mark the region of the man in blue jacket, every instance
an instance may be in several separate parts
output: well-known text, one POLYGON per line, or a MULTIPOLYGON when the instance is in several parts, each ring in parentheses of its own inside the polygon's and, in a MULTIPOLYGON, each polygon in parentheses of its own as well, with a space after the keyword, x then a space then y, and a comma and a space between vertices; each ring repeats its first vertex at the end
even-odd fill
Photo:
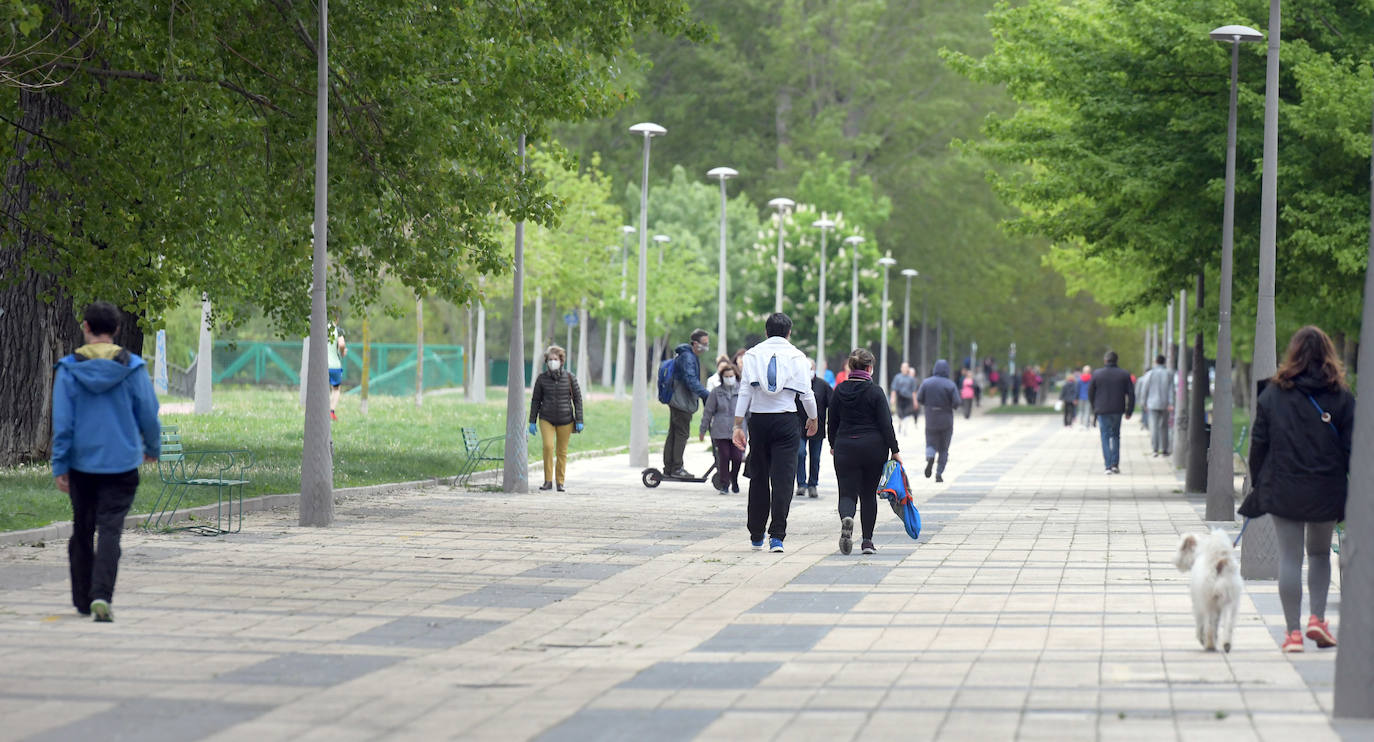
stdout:
POLYGON ((83 615, 93 614, 97 622, 113 621, 111 604, 120 554, 120 536, 139 483, 139 463, 156 461, 160 451, 160 426, 157 415, 158 404, 142 358, 111 342, 122 318, 118 309, 108 302, 97 301, 86 308, 81 327, 86 344, 57 363, 52 406, 52 467, 57 489, 70 495, 73 511, 73 533, 68 546, 74 607, 83 615), (93 546, 95 531, 99 531, 98 546, 93 546))
POLYGON ((665 475, 683 478, 694 478, 684 468, 684 453, 691 431, 691 421, 701 402, 706 400, 709 395, 700 379, 698 355, 709 351, 709 333, 697 328, 690 336, 691 342, 678 345, 675 349, 673 396, 668 404, 670 409, 669 430, 663 453, 665 475))
POLYGON ((926 453, 927 461, 924 474, 929 479, 934 468, 936 482, 944 482, 942 475, 947 465, 954 421, 954 409, 961 405, 959 390, 949 377, 950 369, 947 360, 941 359, 934 364, 932 375, 922 382, 916 394, 917 406, 926 410, 926 453))

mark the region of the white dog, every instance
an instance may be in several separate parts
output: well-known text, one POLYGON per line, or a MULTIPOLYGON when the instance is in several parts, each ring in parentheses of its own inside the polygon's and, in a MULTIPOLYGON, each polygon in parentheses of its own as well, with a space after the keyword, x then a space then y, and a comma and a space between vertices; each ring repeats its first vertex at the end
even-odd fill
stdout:
POLYGON ((1173 562, 1180 572, 1191 572, 1191 594, 1198 641, 1207 651, 1215 651, 1219 643, 1225 652, 1230 652, 1237 615, 1239 599, 1243 589, 1239 562, 1231 540, 1224 532, 1218 529, 1203 537, 1193 534, 1183 536, 1173 562))

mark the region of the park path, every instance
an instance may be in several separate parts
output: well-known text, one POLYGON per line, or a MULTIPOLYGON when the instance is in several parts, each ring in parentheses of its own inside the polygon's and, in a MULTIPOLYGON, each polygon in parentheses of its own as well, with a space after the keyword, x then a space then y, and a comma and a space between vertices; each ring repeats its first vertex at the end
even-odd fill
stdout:
MULTIPOLYGON (((706 485, 667 484, 648 491, 623 456, 572 462, 567 494, 507 495, 442 488, 347 500, 329 530, 298 528, 292 511, 249 514, 242 534, 220 538, 128 533, 113 625, 95 625, 69 610, 63 545, 0 547, 0 740, 412 740, 883 740, 1320 740, 1374 738, 1374 727, 1333 726, 1328 719, 1333 653, 1284 657, 1276 647, 1282 624, 1273 583, 1249 584, 1231 655, 1203 653, 1193 637, 1186 579, 1168 564, 1180 532, 1201 531, 1200 504, 1183 496, 1166 461, 1148 457, 1148 440, 1134 424, 1125 425, 1123 476, 1103 476, 1096 431, 1061 428, 1056 417, 977 416, 958 423, 947 483, 915 482, 926 530, 913 543, 889 511, 879 513, 878 555, 838 555, 832 477, 824 466, 821 500, 795 500, 784 555, 752 552, 744 528, 744 496, 718 496, 706 485)), ((710 456, 693 442, 687 467, 703 470, 710 456)), ((902 438, 914 469, 922 445, 910 434, 902 438)))

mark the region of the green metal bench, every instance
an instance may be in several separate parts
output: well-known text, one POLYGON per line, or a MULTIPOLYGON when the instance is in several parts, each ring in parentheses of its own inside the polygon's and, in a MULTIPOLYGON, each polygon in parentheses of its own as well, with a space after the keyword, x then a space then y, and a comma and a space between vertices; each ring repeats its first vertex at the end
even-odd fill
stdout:
POLYGON ((492 446, 497 442, 504 443, 505 435, 495 436, 483 439, 479 438, 474 428, 465 427, 461 429, 466 457, 461 466, 455 482, 465 485, 481 463, 486 461, 499 462, 504 462, 504 445, 500 446, 501 455, 493 455, 492 446))
POLYGON ((216 535, 241 532, 243 517, 243 490, 252 483, 247 474, 256 461, 254 455, 247 449, 186 451, 183 447, 177 426, 164 426, 161 435, 162 446, 158 462, 159 477, 163 486, 143 526, 149 529, 185 530, 204 535, 216 535), (174 515, 192 488, 214 488, 217 498, 216 522, 213 526, 206 522, 188 521, 188 525, 173 527, 174 515))

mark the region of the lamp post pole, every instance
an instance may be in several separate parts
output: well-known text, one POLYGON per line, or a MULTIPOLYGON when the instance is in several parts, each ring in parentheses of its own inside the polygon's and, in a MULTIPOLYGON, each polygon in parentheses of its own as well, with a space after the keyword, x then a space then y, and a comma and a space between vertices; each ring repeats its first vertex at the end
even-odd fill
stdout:
MULTIPOLYGON (((508 493, 528 493, 527 439, 525 433, 525 394, 522 385, 508 382, 506 416, 506 451, 503 464, 502 491, 508 493)), ((510 373, 523 373, 524 359, 523 332, 524 249, 525 225, 523 220, 515 223, 513 259, 512 298, 512 328, 508 346, 510 373)), ((519 139, 522 178, 525 170, 526 137, 522 132, 519 139)), ((420 386, 417 381, 417 401, 420 393, 420 386)))
POLYGON ((645 374, 647 353, 646 341, 647 269, 647 247, 648 229, 647 216, 651 138, 667 133, 666 129, 656 124, 645 122, 630 127, 630 131, 643 137, 643 159, 640 208, 638 278, 633 388, 629 454, 630 464, 635 467, 643 468, 648 466, 649 456, 648 428, 649 422, 647 378, 645 374))
POLYGON ((718 298, 718 319, 717 342, 721 352, 728 354, 727 335, 727 287, 728 283, 727 260, 727 201, 726 180, 738 176, 738 171, 728 167, 715 167, 706 174, 719 180, 721 201, 719 233, 718 298))
POLYGON ((823 369, 825 361, 825 323, 827 296, 827 235, 829 230, 835 228, 835 222, 822 214, 822 218, 813 222, 812 226, 821 229, 819 285, 817 318, 818 338, 816 356, 817 369, 823 369))
MULTIPOLYGON (((627 359, 626 322, 622 318, 618 323, 618 339, 615 376, 614 396, 615 400, 623 400, 627 397, 625 391, 626 383, 625 378, 628 366, 627 359)), ((622 300, 626 298, 627 284, 628 256, 624 241, 622 241, 621 250, 621 287, 620 296, 622 300)), ((625 237, 635 232, 636 228, 626 224, 621 229, 625 237)))
POLYGON ((778 218, 777 267, 776 275, 775 312, 782 312, 783 306, 784 249, 784 243, 785 221, 787 213, 795 204, 794 200, 784 197, 778 197, 769 201, 769 206, 776 209, 778 218))
POLYGON ((920 363, 921 368, 918 372, 918 376, 924 379, 929 372, 930 365, 927 352, 928 344, 928 306, 929 284, 927 280, 926 287, 922 292, 922 313, 921 328, 922 336, 921 340, 920 363))
POLYGON ((1212 431, 1208 453, 1206 521, 1233 521, 1234 515, 1232 401, 1231 304, 1232 278, 1238 59, 1240 42, 1261 40, 1263 36, 1258 31, 1240 26, 1227 26, 1211 31, 1211 38, 1231 44, 1231 63, 1221 260, 1219 288, 1219 327, 1217 340, 1216 376, 1213 400, 1212 431))
MULTIPOLYGON (((614 335, 610 321, 603 322, 604 348, 602 358, 601 386, 606 387, 612 386, 613 346, 614 335)), ((606 248, 611 255, 611 260, 615 259, 615 253, 621 250, 620 246, 611 245, 606 248)), ((623 287, 624 268, 622 264, 622 291, 623 287)))
POLYGON ((909 364, 909 354, 910 306, 911 281, 913 277, 919 275, 918 271, 909 268, 902 270, 901 274, 906 278, 903 321, 902 362, 909 364))
POLYGON ((853 235, 844 239, 845 244, 850 247, 852 268, 851 313, 851 342, 850 347, 851 351, 859 347, 858 334, 858 272, 859 250, 858 246, 865 242, 865 238, 858 235, 853 235))
POLYGON ((328 0, 319 0, 318 11, 316 153, 310 329, 312 339, 308 349, 310 378, 306 380, 306 401, 299 507, 299 525, 304 526, 328 526, 334 521, 332 448, 330 444, 331 423, 328 414, 327 366, 326 343, 327 333, 326 298, 328 216, 328 0))
POLYGON ((889 275, 891 266, 895 265, 897 261, 886 255, 877 261, 882 268, 883 278, 883 288, 879 342, 880 364, 880 385, 886 392, 890 381, 888 374, 888 347, 887 343, 888 333, 889 287, 889 275))

